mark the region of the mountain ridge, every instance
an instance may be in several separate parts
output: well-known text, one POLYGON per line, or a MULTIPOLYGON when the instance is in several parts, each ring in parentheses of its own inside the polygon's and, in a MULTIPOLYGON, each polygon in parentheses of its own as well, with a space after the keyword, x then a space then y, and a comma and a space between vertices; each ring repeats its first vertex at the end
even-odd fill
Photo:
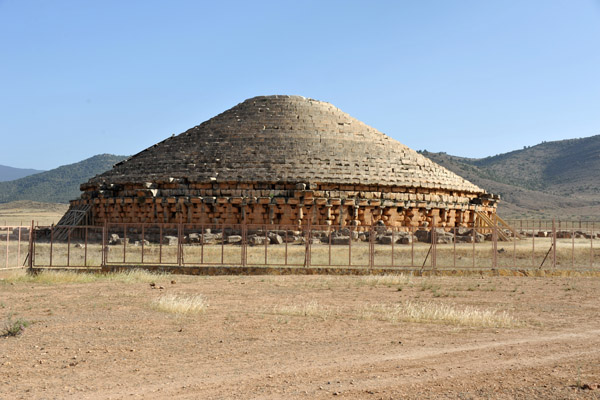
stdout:
MULTIPOLYGON (((546 142, 505 153, 481 158, 473 158, 454 156, 442 152, 435 153, 424 150, 419 153, 491 193, 500 194, 499 213, 503 218, 545 218, 594 219, 600 214, 600 134, 590 137, 546 142)), ((80 196, 79 186, 87 180, 108 170, 115 164, 129 157, 107 154, 100 154, 73 164, 66 165, 47 171, 11 181, 0 182, 0 203, 22 200, 65 203, 80 196)))
POLYGON ((0 165, 0 182, 10 181, 22 178, 31 175, 39 173, 45 172, 45 170, 39 170, 27 168, 18 168, 4 165, 0 165))
POLYGON ((471 158, 454 156, 443 153, 421 152, 428 158, 492 193, 500 194, 502 198, 498 213, 512 216, 527 214, 550 218, 567 215, 591 218, 600 213, 600 134, 590 137, 547 142, 502 154, 481 158, 471 158))
POLYGON ((80 196, 79 184, 111 168, 116 163, 128 157, 109 154, 100 154, 76 163, 61 166, 51 170, 31 175, 11 181, 0 182, 0 203, 6 203, 21 200, 27 200, 54 203, 66 203, 80 196))

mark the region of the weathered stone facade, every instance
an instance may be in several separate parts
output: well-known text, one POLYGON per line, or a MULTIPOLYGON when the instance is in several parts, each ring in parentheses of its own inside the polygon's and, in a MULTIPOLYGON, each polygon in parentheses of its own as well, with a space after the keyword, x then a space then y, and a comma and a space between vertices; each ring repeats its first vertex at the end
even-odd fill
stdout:
POLYGON ((72 206, 91 204, 94 224, 109 222, 144 223, 177 222, 199 223, 312 225, 361 226, 382 223, 389 226, 417 226, 435 221, 437 226, 467 226, 473 223, 475 210, 491 215, 495 212, 497 198, 396 141, 344 113, 330 104, 297 96, 264 96, 250 99, 200 125, 148 148, 81 186, 83 193, 80 199, 71 202, 72 206))

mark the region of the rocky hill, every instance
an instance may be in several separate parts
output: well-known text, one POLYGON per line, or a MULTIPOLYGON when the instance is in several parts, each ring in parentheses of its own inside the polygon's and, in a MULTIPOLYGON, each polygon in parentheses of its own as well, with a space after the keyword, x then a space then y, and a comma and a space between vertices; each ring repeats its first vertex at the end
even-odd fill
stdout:
POLYGON ((463 158, 440 153, 421 152, 427 157, 489 191, 501 195, 503 200, 499 210, 501 216, 512 217, 536 216, 564 218, 577 218, 581 217, 593 219, 600 215, 600 135, 585 138, 548 142, 503 154, 479 159, 463 158))
POLYGON ((79 185, 92 177, 108 170, 116 163, 127 157, 107 154, 97 155, 77 163, 62 166, 52 170, 39 173, 15 180, 0 183, 0 204, 20 200, 28 200, 52 203, 65 203, 80 196, 79 185))

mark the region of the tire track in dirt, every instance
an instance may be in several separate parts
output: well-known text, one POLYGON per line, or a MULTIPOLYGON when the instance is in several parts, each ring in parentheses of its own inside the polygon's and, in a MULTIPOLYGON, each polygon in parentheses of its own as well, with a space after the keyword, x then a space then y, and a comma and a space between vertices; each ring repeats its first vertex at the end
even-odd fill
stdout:
MULTIPOLYGON (((362 346, 363 353, 334 357, 330 354, 320 354, 299 364, 295 359, 273 370, 270 356, 261 357, 245 367, 213 369, 210 375, 196 378, 178 377, 166 384, 146 385, 143 390, 143 398, 157 398, 194 399, 200 395, 206 399, 234 398, 242 396, 258 399, 278 399, 288 396, 295 398, 329 398, 336 392, 343 398, 364 398, 370 393, 379 393, 417 385, 431 385, 435 382, 463 381, 474 382, 477 377, 500 372, 519 378, 522 370, 532 367, 541 367, 572 362, 582 358, 600 360, 600 329, 591 329, 584 331, 569 331, 530 337, 511 338, 479 343, 415 349, 391 355, 369 355, 369 346, 362 346)), ((122 389, 102 394, 102 398, 115 398, 128 397, 138 391, 133 388, 122 389)))

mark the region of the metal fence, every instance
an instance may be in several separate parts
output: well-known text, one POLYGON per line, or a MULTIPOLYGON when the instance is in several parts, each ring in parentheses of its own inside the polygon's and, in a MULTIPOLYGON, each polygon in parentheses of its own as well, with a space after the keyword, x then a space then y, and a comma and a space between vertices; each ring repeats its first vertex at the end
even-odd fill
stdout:
POLYGON ((568 229, 580 229, 600 231, 600 221, 584 220, 562 220, 532 219, 506 219, 505 221, 510 225, 516 229, 543 229, 550 230, 554 226, 557 230, 568 229))
POLYGON ((600 268, 600 232, 591 227, 584 228, 566 227, 550 223, 550 228, 518 227, 515 232, 494 227, 451 228, 364 226, 316 226, 183 224, 107 224, 103 226, 59 227, 39 227, 34 229, 30 244, 31 267, 82 267, 159 265, 172 266, 216 266, 305 267, 404 268, 565 268, 600 268), (501 237, 510 239, 502 242, 501 237))
POLYGON ((30 227, 22 226, 0 226, 0 269, 9 269, 22 267, 27 262, 27 258, 29 247, 29 237, 30 227))

